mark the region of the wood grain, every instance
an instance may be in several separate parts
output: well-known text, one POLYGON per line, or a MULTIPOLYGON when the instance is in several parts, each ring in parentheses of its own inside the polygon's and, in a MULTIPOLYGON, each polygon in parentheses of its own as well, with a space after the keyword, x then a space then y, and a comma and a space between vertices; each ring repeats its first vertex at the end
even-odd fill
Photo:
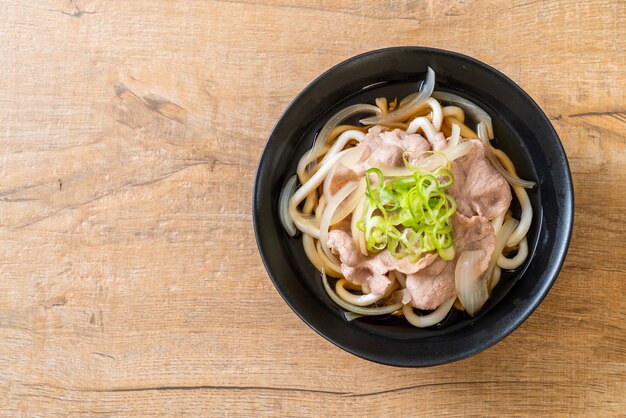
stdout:
POLYGON ((0 3, 0 308, 0 410, 8 416, 104 415, 305 416, 524 416, 616 416, 626 414, 625 254, 626 162, 626 4, 622 1, 346 1, 126 1, 8 0, 0 3), (496 346, 472 358, 446 366, 414 370, 385 367, 354 358, 319 337, 292 313, 272 286, 257 254, 251 222, 251 193, 256 163, 270 129, 289 102, 308 82, 329 67, 360 52, 395 45, 424 45, 464 52, 497 67, 522 86, 547 113, 563 141, 574 177, 576 198, 575 232, 563 271, 544 303, 517 331, 496 346))

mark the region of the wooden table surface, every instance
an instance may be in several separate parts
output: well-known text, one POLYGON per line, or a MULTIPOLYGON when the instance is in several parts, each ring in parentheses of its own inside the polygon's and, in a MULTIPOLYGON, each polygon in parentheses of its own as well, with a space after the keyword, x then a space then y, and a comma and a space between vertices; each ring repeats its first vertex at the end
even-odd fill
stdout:
POLYGON ((614 416, 626 414, 626 283, 626 193, 626 4, 622 1, 357 1, 338 0, 204 1, 4 0, 0 5, 0 410, 8 416, 79 415, 327 416, 548 415, 614 416), (251 216, 251 197, 256 164, 272 126, 293 97, 322 71, 359 52, 395 45, 425 45, 469 54, 503 71, 529 93, 545 111, 561 137, 572 168, 576 198, 575 228, 566 263, 550 294, 532 316, 507 339, 475 357, 445 366, 423 369, 401 369, 376 365, 343 352, 316 334, 288 308, 270 282, 256 249, 251 216))

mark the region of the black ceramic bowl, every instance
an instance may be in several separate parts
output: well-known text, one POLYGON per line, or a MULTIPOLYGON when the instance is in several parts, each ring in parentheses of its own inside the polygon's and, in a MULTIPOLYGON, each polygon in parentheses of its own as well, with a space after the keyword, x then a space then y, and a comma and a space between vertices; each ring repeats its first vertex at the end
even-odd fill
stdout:
POLYGON ((267 270, 277 289, 287 303, 305 322, 326 339, 353 354, 383 364, 412 367, 437 365, 465 358, 490 347, 508 335, 528 317, 544 298, 557 277, 565 257, 573 225, 573 188, 567 159, 557 134, 540 108, 519 86, 498 71, 472 58, 454 52, 418 47, 400 47, 373 51, 352 58, 337 65, 320 76, 301 92, 289 106, 272 131, 260 160, 255 182, 253 205, 254 224, 258 246, 267 270), (431 329, 415 329, 402 319, 391 317, 345 321, 340 310, 327 296, 323 289, 319 274, 303 253, 301 238, 291 239, 282 229, 278 215, 279 194, 287 179, 294 174, 298 158, 311 147, 315 134, 334 112, 352 103, 372 103, 376 97, 401 98, 418 89, 428 65, 436 72, 436 89, 451 91, 470 99, 489 112, 493 119, 497 147, 503 149, 514 161, 520 177, 536 181, 539 186, 529 192, 534 212, 534 220, 528 235, 530 252, 527 262, 514 273, 504 273, 491 298, 476 317, 472 318, 460 314, 431 329))

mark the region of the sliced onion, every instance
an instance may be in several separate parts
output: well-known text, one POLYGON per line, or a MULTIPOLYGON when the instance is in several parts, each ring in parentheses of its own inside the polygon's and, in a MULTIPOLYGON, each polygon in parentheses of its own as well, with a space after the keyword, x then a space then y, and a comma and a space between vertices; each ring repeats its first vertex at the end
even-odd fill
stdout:
POLYGON ((333 215, 331 219, 330 225, 334 225, 343 220, 355 210, 358 204, 362 201, 365 194, 366 188, 366 183, 364 179, 362 179, 359 184, 356 190, 347 198, 345 200, 337 209, 333 215))
POLYGON ((326 123, 320 131, 310 152, 312 154, 317 154, 319 149, 325 146, 329 135, 335 127, 347 119, 354 116, 365 113, 373 113, 377 115, 381 115, 381 110, 375 106, 367 104, 356 104, 347 107, 334 114, 326 123))
POLYGON ((350 312, 357 314, 369 316, 389 314, 402 308, 402 304, 398 302, 388 306, 367 308, 354 305, 346 302, 342 299, 334 292, 329 284, 325 271, 322 271, 322 281, 326 292, 331 299, 331 300, 344 309, 350 312))
POLYGON ((295 192, 298 178, 297 175, 293 175, 286 184, 281 191, 279 199, 279 216, 281 223, 283 227, 290 237, 294 237, 297 233, 297 230, 289 214, 289 201, 292 196, 295 192))
POLYGON ((354 321, 354 320, 364 316, 365 315, 358 314, 352 313, 354 312, 344 311, 346 312, 342 312, 345 320, 348 322, 354 321))
POLYGON ((356 295, 346 290, 343 286, 342 280, 343 282, 346 279, 340 279, 336 284, 335 291, 339 297, 341 297, 343 300, 356 306, 367 306, 377 302, 383 298, 384 298, 384 295, 376 295, 372 293, 360 295, 356 295))
POLYGON ((400 106, 387 114, 363 119, 359 122, 366 125, 383 124, 393 122, 401 121, 409 117, 423 105, 431 95, 433 91, 435 83, 435 73, 432 68, 428 67, 426 76, 424 81, 423 81, 418 93, 413 95, 405 101, 401 102, 400 106))
POLYGON ((451 135, 450 140, 448 143, 448 147, 453 147, 458 145, 460 141, 460 128, 458 124, 453 124, 451 128, 451 135))
POLYGON ((487 127, 484 122, 480 122, 477 127, 478 136, 485 149, 485 154, 492 165, 501 176, 507 180, 511 185, 515 185, 527 188, 532 188, 537 184, 534 182, 520 179, 519 177, 511 175, 501 164, 495 156, 493 152, 487 136, 487 127))
POLYGON ((435 310, 428 314, 422 316, 415 314, 411 305, 407 304, 403 306, 403 313, 408 322, 417 327, 423 328, 433 326, 439 323, 445 318, 452 307, 456 298, 455 296, 441 305, 435 310))
POLYGON ((469 100, 452 93, 440 91, 433 91, 432 97, 460 107, 471 117, 478 123, 485 122, 487 126, 489 139, 493 139, 494 135, 492 124, 492 120, 488 113, 484 110, 469 100))
POLYGON ((386 97, 379 97, 375 99, 375 102, 376 106, 380 108, 381 112, 383 115, 387 114, 388 108, 388 103, 386 97))
POLYGON ((364 207, 366 199, 364 195, 360 195, 360 200, 356 206, 352 214, 351 223, 351 234, 353 239, 355 243, 357 243, 360 250, 363 255, 367 255, 365 239, 365 233, 358 228, 357 223, 362 219, 363 215, 364 207))
POLYGON ((487 300, 489 296, 487 285, 487 281, 482 278, 483 271, 480 266, 481 258, 485 256, 485 251, 477 250, 479 251, 466 251, 462 252, 457 261, 455 272, 455 283, 459 298, 466 312, 472 316, 479 311, 487 300))
POLYGON ((323 183, 323 194, 326 198, 328 202, 331 198, 330 191, 330 182, 332 178, 334 172, 337 168, 339 164, 343 165, 348 169, 353 170, 355 165, 361 158, 366 148, 366 147, 360 144, 355 147, 344 150, 343 155, 340 159, 338 159, 331 170, 326 178, 323 183))

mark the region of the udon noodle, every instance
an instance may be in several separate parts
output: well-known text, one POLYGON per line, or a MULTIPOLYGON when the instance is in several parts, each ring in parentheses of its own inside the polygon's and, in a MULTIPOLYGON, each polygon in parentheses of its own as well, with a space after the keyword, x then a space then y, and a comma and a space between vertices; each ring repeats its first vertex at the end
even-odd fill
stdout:
POLYGON ((502 270, 515 270, 524 263, 528 255, 527 235, 533 218, 533 212, 526 189, 534 186, 533 182, 520 179, 510 158, 491 144, 494 134, 491 118, 488 113, 467 99, 443 91, 434 91, 435 75, 430 68, 418 92, 409 95, 399 102, 378 98, 374 104, 358 104, 346 107, 331 117, 318 134, 312 148, 300 158, 295 175, 289 179, 280 196, 281 221, 289 235, 294 236, 301 231, 304 250, 311 263, 321 272, 323 285, 330 298, 344 310, 347 319, 370 315, 401 315, 415 327, 430 327, 442 321, 453 307, 474 316, 481 309, 500 279, 502 270), (481 145, 488 163, 510 184, 521 209, 519 219, 514 218, 510 206, 488 220, 487 233, 496 237, 487 258, 477 250, 459 251, 454 242, 461 240, 460 231, 455 231, 453 217, 457 209, 455 200, 449 192, 454 179, 454 166, 470 153, 472 147, 481 145), (454 264, 454 296, 428 309, 415 310, 415 291, 406 287, 411 275, 403 272, 423 269, 438 258, 454 264), (373 289, 373 282, 350 280, 344 273, 353 267, 346 266, 344 256, 329 244, 329 235, 339 229, 349 236, 360 260, 370 260, 377 254, 389 252, 396 259, 386 263, 412 263, 384 272, 385 288, 373 289), (405 150, 402 165, 373 164, 364 142, 367 134, 397 130, 397 135, 421 134, 428 142, 432 149, 415 153, 405 150), (362 172, 366 169, 364 175, 334 185, 333 175, 340 171, 362 172), (417 211, 413 196, 422 196, 423 203, 417 211), (362 117, 358 125, 345 123, 358 116, 362 117), (337 279, 332 286, 327 276, 337 279))

